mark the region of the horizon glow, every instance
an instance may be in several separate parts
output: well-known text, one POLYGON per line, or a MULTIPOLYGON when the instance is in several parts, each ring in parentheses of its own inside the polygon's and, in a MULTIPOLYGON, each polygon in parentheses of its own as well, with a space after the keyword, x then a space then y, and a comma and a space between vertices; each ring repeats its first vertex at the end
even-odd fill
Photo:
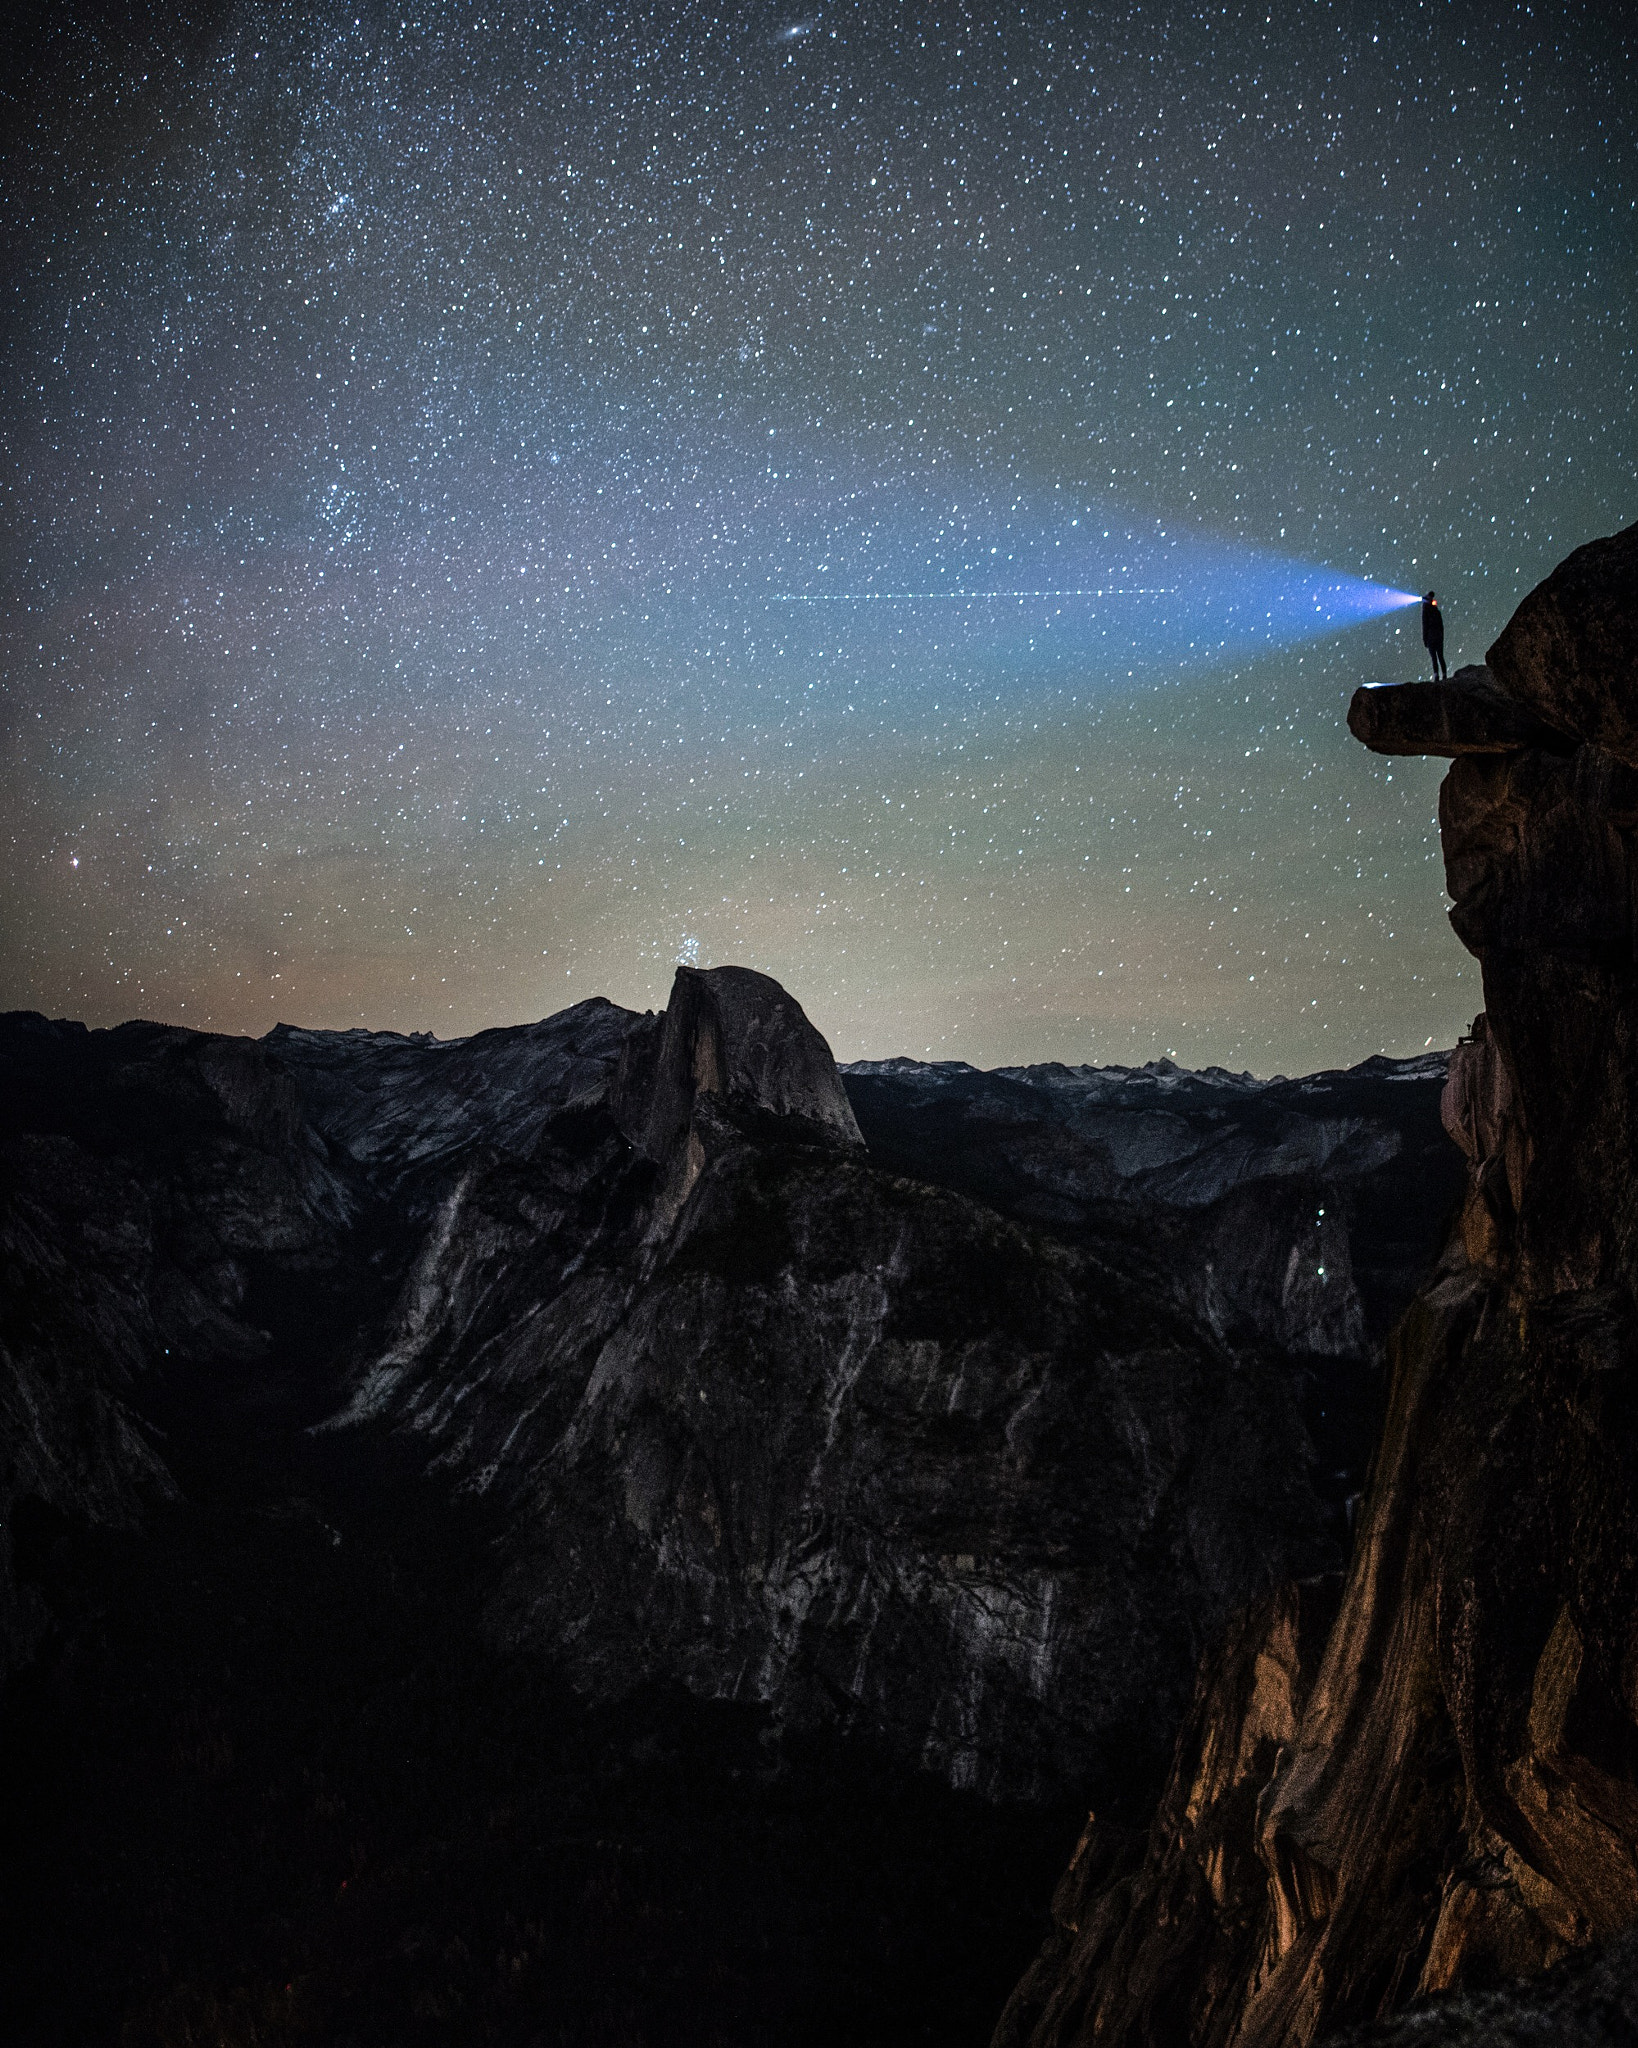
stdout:
POLYGON ((13 232, 1 385, 0 1002, 103 1023, 138 1014, 257 1033, 276 1020, 464 1033, 602 994, 640 1009, 664 1002, 676 959, 757 966, 786 984, 841 1055, 1311 1067, 1455 1038, 1480 999, 1444 913, 1432 764, 1367 756, 1344 725, 1358 683, 1426 671, 1409 584, 1440 590, 1452 669, 1482 654, 1523 594, 1575 546, 1636 516, 1634 96, 1600 23, 1504 10, 1476 38, 1446 9, 1411 52, 1340 11, 988 10, 939 21, 890 7, 765 19, 683 5, 420 13, 379 5, 112 11, 69 0, 19 45, 0 183, 13 232))

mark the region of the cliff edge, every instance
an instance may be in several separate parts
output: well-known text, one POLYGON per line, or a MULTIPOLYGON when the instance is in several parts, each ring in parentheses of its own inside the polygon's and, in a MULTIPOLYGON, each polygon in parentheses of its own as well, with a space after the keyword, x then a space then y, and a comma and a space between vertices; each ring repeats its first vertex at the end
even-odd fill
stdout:
POLYGON ((1579 550, 1526 598, 1486 659, 1448 681, 1359 691, 1349 726, 1373 750, 1450 757, 1439 809, 1453 928, 1482 964, 1486 1010, 1451 1061, 1442 1120, 1467 1161, 1466 1197, 1443 1258, 1390 1339, 1390 1406, 1335 1617, 1322 1584, 1288 1586, 1238 1622, 1202 1672, 1162 1802, 1145 1837, 1091 1822, 1055 1900, 1052 1934, 997 2027, 996 2048, 1066 2048, 1079 2043, 1288 2048, 1454 1989, 1472 1999, 1545 1969, 1638 1918, 1638 959, 1638 526, 1579 550))

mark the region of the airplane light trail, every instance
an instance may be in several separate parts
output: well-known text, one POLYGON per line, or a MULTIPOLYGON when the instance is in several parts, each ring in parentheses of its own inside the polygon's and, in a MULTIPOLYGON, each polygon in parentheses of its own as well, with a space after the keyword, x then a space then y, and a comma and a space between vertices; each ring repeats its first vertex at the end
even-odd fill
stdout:
MULTIPOLYGON (((1120 567, 1128 574, 1171 574, 1172 582, 919 587, 908 582, 859 588, 860 565, 831 564, 852 587, 807 589, 788 586, 826 578, 818 563, 793 564, 749 600, 753 605, 824 613, 834 623, 822 632, 870 633, 872 617, 880 630, 902 635, 910 628, 885 626, 885 614, 939 606, 957 636, 985 649, 982 659, 1025 666, 1061 657, 1098 661, 1131 674, 1133 659, 1219 662, 1236 654, 1331 633, 1420 602, 1415 595, 1342 571, 1249 548, 1185 535, 1164 540, 1128 533, 1119 536, 1120 567)), ((1013 546, 1028 546, 1028 531, 1008 537, 1013 546)), ((901 561, 896 567, 914 572, 921 564, 901 561)))
POLYGON ((1181 586, 1145 586, 1101 589, 1064 589, 828 592, 816 593, 770 593, 770 601, 792 603, 921 602, 935 599, 969 601, 1020 599, 1044 600, 1178 594, 1181 586))

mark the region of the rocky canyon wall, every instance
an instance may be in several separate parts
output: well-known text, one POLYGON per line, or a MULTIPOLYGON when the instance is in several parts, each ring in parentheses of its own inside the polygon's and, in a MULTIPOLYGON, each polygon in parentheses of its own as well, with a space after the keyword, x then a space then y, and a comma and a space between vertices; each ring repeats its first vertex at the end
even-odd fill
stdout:
POLYGON ((842 1072, 796 1002, 763 975, 681 969, 667 1010, 645 1018, 595 999, 544 1022, 455 1042, 279 1027, 256 1043, 138 1024, 107 1033, 21 1016, 1 1024, 0 1623, 14 1661, 48 1628, 33 1554, 61 1518, 136 1528, 147 1502, 175 1495, 178 1453, 215 1462, 233 1446, 194 1443, 207 1408, 218 1431, 323 1425, 339 1457, 389 1439, 450 1499, 481 1503, 492 1533, 473 1565, 494 1640, 541 1654, 590 1701, 654 1680, 852 1730, 899 1760, 1000 1800, 1055 1799, 1088 1782, 1141 1793, 1157 1784, 1199 1654, 1235 1608, 1290 1574, 1334 1565, 1380 1408, 1380 1339, 1416 1284, 1460 1180, 1435 1120, 1444 1056, 1275 1083, 1172 1068, 975 1070, 889 1061, 842 1072))

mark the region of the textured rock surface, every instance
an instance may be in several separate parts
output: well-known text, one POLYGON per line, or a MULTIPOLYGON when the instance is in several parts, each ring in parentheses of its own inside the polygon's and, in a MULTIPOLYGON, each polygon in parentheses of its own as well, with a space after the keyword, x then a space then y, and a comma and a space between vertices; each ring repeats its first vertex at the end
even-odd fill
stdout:
MULTIPOLYGON (((1069 1900, 1040 1963, 1017 1991, 997 2038, 1009 2042, 1296 2044, 1452 1987, 1475 1990, 1526 1975, 1638 1918, 1638 1367, 1633 1172, 1638 1131, 1638 995, 1633 773, 1600 744, 1618 724, 1626 686, 1609 662, 1634 624, 1611 616, 1632 535, 1581 553, 1521 608, 1518 646, 1542 648, 1532 709, 1579 740, 1574 750, 1459 755, 1441 792, 1441 822, 1455 930, 1483 962, 1487 1012, 1453 1057, 1443 1115, 1468 1164, 1467 1198, 1440 1267, 1393 1336, 1390 1405, 1342 1601, 1311 1682, 1293 1680, 1270 1715, 1268 1668, 1299 1668, 1281 1601, 1243 1624, 1209 1671, 1160 1812, 1137 1866, 1069 1900), (1272 1755, 1260 1762, 1244 1733, 1273 1725, 1272 1755), (1227 1752, 1250 1759, 1243 1778, 1212 1765, 1227 1752)), ((1542 2038, 1544 2008, 1515 2004, 1512 2038, 1542 2038)), ((1095 1828, 1080 1860, 1094 1872, 1117 1857, 1095 1828)))
POLYGON ((1268 1084, 1222 1074, 1041 1069, 991 1076, 901 1062, 839 1074, 800 1007, 762 975, 684 970, 662 1017, 590 1001, 543 1023, 454 1043, 279 1027, 257 1046, 140 1026, 99 1035, 21 1018, 8 1024, 16 1215, 5 1329, 19 1415, 10 1488, 72 1513, 129 1521, 169 1481, 154 1420, 177 1362, 250 1376, 268 1370, 268 1323, 305 1316, 345 1370, 330 1399, 336 1430, 397 1434, 435 1475, 495 1517, 487 1599, 497 1639, 540 1647, 591 1698, 679 1679, 705 1697, 768 1702, 794 1724, 837 1718, 957 1784, 1012 1798, 1157 1772, 1202 1643, 1248 1595, 1334 1558, 1379 1401, 1376 1341, 1410 1290, 1459 1181, 1435 1121, 1441 1059, 1268 1084))
POLYGON ((1485 657, 1501 688, 1548 723, 1604 747, 1631 766, 1638 766, 1638 525, 1580 547, 1525 599, 1485 657))
POLYGON ((279 1025, 261 1042, 289 1078, 309 1125, 358 1166, 377 1195, 396 1199, 407 1184, 427 1180, 459 1163, 477 1147, 520 1159, 529 1156, 549 1119, 585 1100, 603 1100, 637 1017, 596 997, 536 1024, 494 1030, 456 1041, 364 1031, 316 1032, 279 1025))
POLYGON ((1350 2029, 1331 2037, 1332 2048, 1624 2048, 1638 2036, 1638 1935, 1628 1932, 1589 1953, 1578 1953, 1536 1979, 1483 1992, 1437 1996, 1395 2018, 1350 2029))
POLYGON ((1486 667, 1472 665, 1458 670, 1445 681, 1364 687, 1356 691, 1349 707, 1348 724, 1355 737, 1372 750, 1386 754, 1455 756, 1471 753, 1506 753, 1529 747, 1572 752, 1575 743, 1520 701, 1503 693, 1486 667))
POLYGON ((392 1340, 364 1365, 343 1421, 413 1430, 436 1468, 500 1505, 507 1525, 496 1623, 512 1638, 544 1645, 594 1695, 666 1674, 709 1696, 767 1700, 796 1721, 837 1714, 951 1780, 999 1796, 1047 1796, 1085 1772, 1133 1777, 1151 1768, 1185 1698, 1193 1645, 1281 1558, 1324 1563, 1376 1398, 1372 1327, 1407 1297, 1458 1178, 1425 1171, 1443 1062, 1406 1063, 1267 1087, 1242 1078, 1051 1071, 992 1077, 900 1063, 837 1074, 797 1007, 764 977, 683 970, 667 1016, 634 1025, 606 1101, 544 1126, 531 1159, 476 1163, 451 1187, 402 1296, 392 1340))
POLYGON ((1245 1930, 1261 1910, 1267 1877, 1256 1851, 1256 1807, 1282 1750, 1294 1740, 1337 1598, 1338 1580, 1328 1578, 1288 1585, 1235 1620, 1203 1674, 1179 1741, 1167 1789, 1147 1837, 1139 1830, 1092 1818, 1053 1899, 1050 1939, 1009 2003, 995 2039, 1010 2048, 1034 2038, 1101 2038, 1113 2029, 1154 2043, 1223 2038, 1219 2017, 1240 1976, 1245 1930))
MULTIPOLYGON (((752 1133, 761 1127, 787 1139, 797 1131, 814 1142, 861 1149, 863 1141, 827 1045, 798 1006, 773 979, 750 970, 731 966, 707 971, 679 967, 666 1012, 630 1035, 612 1097, 612 1109, 626 1136, 646 1157, 663 1164, 684 1148, 701 1098, 709 1098, 715 1111, 752 1133)), ((678 1188, 672 1200, 681 1203, 687 1187, 678 1188)))

